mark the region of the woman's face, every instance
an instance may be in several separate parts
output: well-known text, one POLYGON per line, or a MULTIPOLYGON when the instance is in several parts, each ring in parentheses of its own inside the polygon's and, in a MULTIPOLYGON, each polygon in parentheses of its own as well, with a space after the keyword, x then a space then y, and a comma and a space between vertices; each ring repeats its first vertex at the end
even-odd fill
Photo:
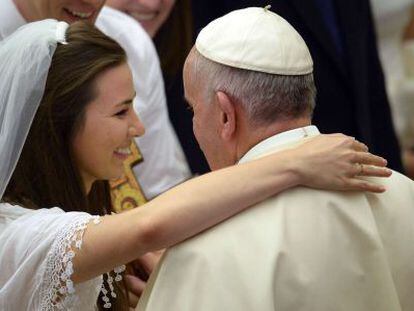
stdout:
POLYGON ((119 178, 123 172, 123 163, 130 153, 130 147, 133 137, 144 135, 145 129, 133 109, 132 103, 135 95, 131 73, 127 64, 123 64, 112 68, 108 69, 97 76, 94 82, 96 95, 95 99, 88 103, 85 109, 85 114, 83 123, 80 128, 74 136, 73 143, 73 150, 76 163, 88 193, 92 184, 96 180, 107 180, 119 178))
POLYGON ((162 25, 168 17, 174 4, 175 4, 175 0, 109 0, 105 3, 110 6, 124 12, 129 15, 136 19, 143 27, 148 33, 153 38, 157 32, 162 25))

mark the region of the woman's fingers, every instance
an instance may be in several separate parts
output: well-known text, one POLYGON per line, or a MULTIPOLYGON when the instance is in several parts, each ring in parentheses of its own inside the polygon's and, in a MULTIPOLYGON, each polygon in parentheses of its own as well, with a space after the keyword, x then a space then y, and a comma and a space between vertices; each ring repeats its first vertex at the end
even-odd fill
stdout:
POLYGON ((359 167, 359 172, 355 175, 362 176, 381 177, 388 177, 392 175, 392 170, 389 169, 384 167, 370 166, 372 165, 357 164, 359 167))
POLYGON ((146 273, 150 274, 158 263, 164 251, 165 250, 159 250, 161 251, 150 252, 143 255, 141 257, 134 261, 133 266, 136 268, 140 266, 140 267, 144 269, 146 273))
POLYGON ((352 157, 352 162, 354 163, 368 165, 372 165, 381 167, 385 167, 387 165, 387 161, 383 158, 379 156, 377 156, 367 152, 356 152, 352 157))
POLYGON ((129 293, 129 307, 134 311, 137 306, 139 301, 139 297, 138 297, 131 293, 129 293))
POLYGON ((348 190, 355 191, 365 191, 377 193, 382 193, 386 190, 384 186, 376 184, 375 183, 360 179, 349 179, 347 182, 347 186, 348 190))
POLYGON ((360 142, 353 137, 349 136, 340 133, 337 133, 333 134, 324 135, 327 136, 337 139, 339 138, 343 143, 349 146, 351 146, 352 149, 356 151, 367 152, 368 150, 368 146, 363 143, 360 142))
POLYGON ((125 275, 125 281, 127 286, 130 302, 130 306, 134 307, 138 304, 139 298, 144 290, 146 285, 146 283, 139 278, 133 275, 125 275))
POLYGON ((364 180, 357 178, 362 176, 383 177, 389 177, 393 172, 386 167, 387 161, 381 157, 369 153, 367 146, 351 137, 340 134, 333 134, 331 135, 319 135, 300 146, 301 150, 302 160, 299 156, 298 166, 298 170, 302 179, 301 184, 314 188, 323 189, 346 190, 352 190, 376 192, 383 192, 384 190, 382 186, 375 184, 379 180, 364 180))
POLYGON ((356 140, 354 140, 352 144, 353 149, 357 151, 364 152, 368 152, 368 147, 364 144, 356 140))
POLYGON ((387 161, 381 157, 369 153, 363 152, 356 152, 352 157, 352 161, 353 163, 349 173, 349 177, 360 176, 383 177, 388 177, 392 175, 392 170, 386 168, 387 161))

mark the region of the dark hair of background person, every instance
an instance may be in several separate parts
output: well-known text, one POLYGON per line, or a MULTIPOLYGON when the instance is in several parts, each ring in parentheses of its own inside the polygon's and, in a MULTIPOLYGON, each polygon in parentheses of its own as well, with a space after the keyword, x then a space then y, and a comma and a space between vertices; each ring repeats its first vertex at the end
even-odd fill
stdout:
POLYGON ((192 125, 192 112, 186 108, 189 106, 185 103, 182 76, 182 71, 185 60, 193 45, 194 39, 192 4, 192 0, 177 0, 167 20, 161 27, 154 38, 154 42, 159 56, 164 79, 169 115, 190 167, 194 174, 202 174, 210 170, 206 160, 193 134, 192 125))
POLYGON ((160 62, 163 73, 172 76, 180 74, 186 58, 193 45, 193 23, 191 11, 191 0, 177 0, 168 18, 158 31, 154 38, 154 42, 160 59, 160 62))
MULTIPOLYGON (((123 49, 114 41, 106 36, 89 23, 77 22, 69 27, 67 34, 68 45, 58 45, 54 54, 49 71, 44 94, 34 119, 17 165, 5 192, 2 201, 33 209, 60 207, 66 212, 75 211, 87 212, 93 215, 101 215, 110 214, 112 209, 108 181, 95 181, 88 195, 85 191, 79 170, 73 157, 72 143, 75 135, 83 126, 86 106, 96 97, 95 80, 98 75, 108 69, 126 63, 126 55, 123 49)), ((122 293, 121 289, 125 284, 114 284, 118 299, 111 301, 113 306, 112 310, 128 310, 128 297, 122 293)), ((98 300, 98 307, 103 310, 103 302, 100 296, 98 300)))

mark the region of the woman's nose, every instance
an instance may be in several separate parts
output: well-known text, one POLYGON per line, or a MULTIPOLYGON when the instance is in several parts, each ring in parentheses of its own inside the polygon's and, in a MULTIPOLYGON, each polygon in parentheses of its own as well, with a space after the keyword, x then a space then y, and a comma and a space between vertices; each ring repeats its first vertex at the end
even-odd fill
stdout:
POLYGON ((129 128, 129 135, 132 137, 138 137, 144 135, 145 131, 145 128, 143 124, 136 113, 134 113, 131 125, 129 128))

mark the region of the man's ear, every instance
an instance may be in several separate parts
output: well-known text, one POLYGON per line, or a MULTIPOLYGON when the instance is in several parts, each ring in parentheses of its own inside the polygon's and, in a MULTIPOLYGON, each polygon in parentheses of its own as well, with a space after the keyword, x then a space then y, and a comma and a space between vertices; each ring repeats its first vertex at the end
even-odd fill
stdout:
POLYGON ((218 106, 220 110, 220 134, 221 138, 227 141, 233 138, 235 134, 237 123, 236 125, 237 120, 236 115, 235 104, 232 100, 226 93, 219 91, 216 95, 218 106))

